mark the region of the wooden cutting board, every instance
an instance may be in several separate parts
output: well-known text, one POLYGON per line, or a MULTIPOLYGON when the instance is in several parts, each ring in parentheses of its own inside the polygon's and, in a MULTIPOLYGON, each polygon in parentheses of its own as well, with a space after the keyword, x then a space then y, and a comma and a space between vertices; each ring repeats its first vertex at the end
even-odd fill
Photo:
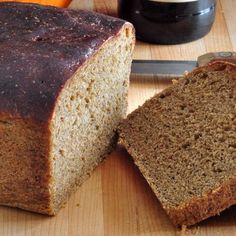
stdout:
MULTIPOLYGON (((72 195, 68 203, 59 213, 56 217, 49 217, 20 210, 4 207, 0 207, 0 235, 45 236, 50 235, 63 236, 67 235, 92 236, 124 236, 145 235, 168 236, 181 235, 179 230, 175 229, 162 209, 159 202, 154 195, 127 153, 122 147, 118 147, 95 171, 91 177, 82 185, 76 193, 72 195)), ((185 235, 192 235, 196 236, 205 235, 219 236, 236 234, 236 207, 233 207, 219 216, 213 217, 188 230, 185 235)))
MULTIPOLYGON (((94 172, 90 178, 80 187, 76 193, 72 195, 69 201, 56 217, 49 217, 24 211, 6 207, 0 207, 0 236, 45 236, 49 235, 62 236, 70 235, 89 236, 147 236, 151 235, 160 236, 165 236, 180 235, 180 231, 172 225, 156 198, 136 167, 134 165, 130 157, 122 147, 118 147, 94 172)), ((203 54, 211 51, 236 50, 236 33, 235 29, 236 21, 236 13, 235 15, 236 4, 236 0, 222 0, 218 2, 217 15, 215 23, 211 33, 204 38, 191 43, 174 46, 168 46, 152 45, 141 42, 137 42, 134 57, 142 59, 195 59, 199 54, 203 54)), ((219 216, 213 217, 186 231, 186 235, 205 236, 210 236, 221 235, 226 236, 236 235, 236 207, 232 207, 224 212, 219 216)), ((170 85, 170 81, 163 81, 153 77, 148 78, 138 77, 132 77, 129 94, 129 104, 128 111, 130 112, 149 98, 155 93, 170 85)), ((71 8, 77 8, 94 9, 100 12, 114 15, 116 12, 116 0, 72 0, 71 8)))

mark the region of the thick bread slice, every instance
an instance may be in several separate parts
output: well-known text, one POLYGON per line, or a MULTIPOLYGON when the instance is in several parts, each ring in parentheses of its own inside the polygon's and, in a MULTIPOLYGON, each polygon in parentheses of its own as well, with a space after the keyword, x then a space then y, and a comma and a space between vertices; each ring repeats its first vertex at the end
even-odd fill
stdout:
POLYGON ((178 82, 146 102, 139 108, 130 114, 122 123, 119 128, 120 142, 125 146, 156 195, 174 224, 179 225, 191 225, 217 214, 236 203, 236 78, 236 65, 224 62, 216 62, 197 69, 178 82))
POLYGON ((126 114, 129 79, 132 52, 134 45, 134 34, 132 25, 122 20, 91 12, 41 6, 33 4, 1 3, 0 8, 0 56, 0 183, 0 204, 17 207, 45 214, 54 215, 66 201, 68 196, 90 175, 92 171, 112 149, 116 142, 117 137, 116 132, 117 125, 126 114))

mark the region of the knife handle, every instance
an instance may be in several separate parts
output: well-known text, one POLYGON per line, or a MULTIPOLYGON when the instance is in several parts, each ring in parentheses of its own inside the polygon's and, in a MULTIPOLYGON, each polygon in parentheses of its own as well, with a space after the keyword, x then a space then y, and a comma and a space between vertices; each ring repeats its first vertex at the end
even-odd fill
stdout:
POLYGON ((236 64, 236 52, 218 52, 214 53, 208 53, 198 57, 197 63, 198 61, 198 66, 201 66, 206 64, 210 62, 217 61, 225 61, 230 62, 236 64))

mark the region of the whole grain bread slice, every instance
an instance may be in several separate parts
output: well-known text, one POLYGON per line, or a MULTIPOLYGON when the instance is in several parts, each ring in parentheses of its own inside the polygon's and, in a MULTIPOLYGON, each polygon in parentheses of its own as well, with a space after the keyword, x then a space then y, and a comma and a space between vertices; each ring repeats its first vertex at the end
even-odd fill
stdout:
POLYGON ((119 127, 120 142, 125 146, 156 195, 165 210, 175 225, 192 225, 209 217, 217 214, 236 203, 236 65, 225 62, 215 62, 195 70, 176 83, 147 101, 125 119, 119 127))

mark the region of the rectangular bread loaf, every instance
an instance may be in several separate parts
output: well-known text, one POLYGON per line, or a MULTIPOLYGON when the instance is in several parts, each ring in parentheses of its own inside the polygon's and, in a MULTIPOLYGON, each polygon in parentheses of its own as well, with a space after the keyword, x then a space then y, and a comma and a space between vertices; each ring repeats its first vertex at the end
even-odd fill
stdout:
POLYGON ((197 69, 178 82, 144 103, 144 105, 133 112, 122 123, 119 128, 120 140, 134 159, 134 161, 151 187, 174 224, 179 225, 191 225, 217 214, 236 203, 236 83, 236 65, 224 62, 217 62, 197 69))
POLYGON ((9 3, 0 3, 0 158, 0 204, 24 209, 50 215, 56 214, 69 195, 90 175, 92 171, 112 149, 116 141, 115 131, 119 122, 126 115, 128 86, 132 52, 134 45, 134 35, 132 25, 121 20, 96 13, 79 10, 62 9, 31 4, 9 3))

